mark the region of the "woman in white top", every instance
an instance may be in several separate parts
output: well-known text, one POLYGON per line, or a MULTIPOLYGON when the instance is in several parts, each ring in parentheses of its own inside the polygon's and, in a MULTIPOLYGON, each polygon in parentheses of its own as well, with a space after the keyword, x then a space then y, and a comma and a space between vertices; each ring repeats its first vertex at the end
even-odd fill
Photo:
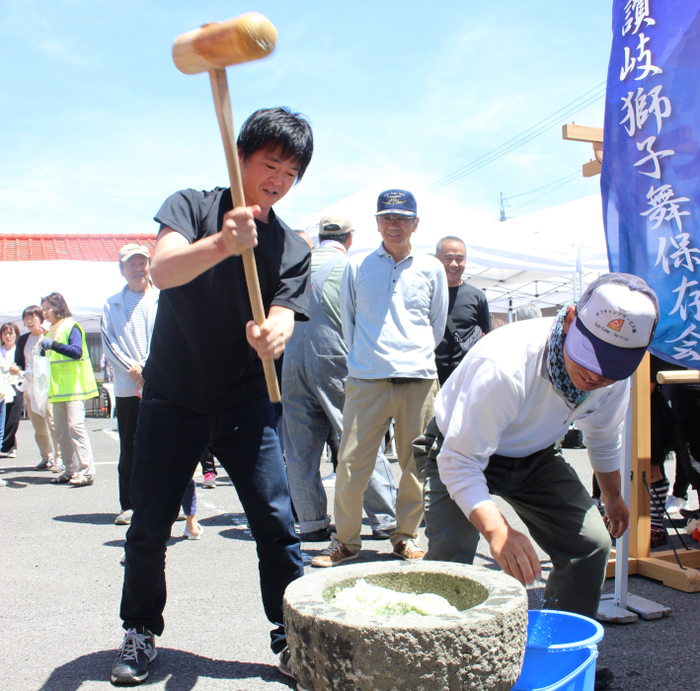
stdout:
POLYGON ((33 383, 33 378, 35 374, 34 358, 37 344, 45 335, 46 331, 42 326, 44 319, 42 307, 36 305, 29 305, 22 313, 23 322, 28 331, 18 339, 15 352, 15 362, 23 372, 26 408, 27 414, 33 426, 35 439, 41 455, 41 462, 35 466, 35 470, 48 470, 58 474, 66 470, 62 464, 60 448, 56 435, 53 419, 52 405, 47 402, 44 408, 39 401, 34 400, 33 383))
POLYGON ((23 394, 15 387, 19 382, 21 372, 15 361, 15 350, 16 342, 19 337, 19 327, 11 321, 0 326, 0 339, 2 343, 0 347, 0 354, 2 373, 4 379, 5 399, 6 406, 3 441, 0 451, 0 457, 15 458, 17 454, 16 434, 23 409, 23 394))

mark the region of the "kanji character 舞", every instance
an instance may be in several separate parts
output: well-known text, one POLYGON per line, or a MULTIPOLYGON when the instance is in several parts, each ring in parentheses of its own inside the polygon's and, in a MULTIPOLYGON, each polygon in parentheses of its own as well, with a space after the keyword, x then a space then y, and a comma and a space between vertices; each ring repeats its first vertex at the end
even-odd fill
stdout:
POLYGON ((650 136, 642 142, 637 143, 637 148, 641 151, 646 150, 649 155, 641 159, 634 164, 635 167, 642 165, 649 161, 653 160, 654 166, 654 170, 651 172, 637 171, 642 174, 659 180, 661 176, 661 170, 659 160, 661 158, 675 154, 675 150, 665 150, 657 152, 653 151, 652 147, 654 146, 656 140, 656 136, 650 136))
POLYGON ((651 223, 651 230, 658 228, 664 220, 675 221, 678 229, 682 231, 682 223, 681 216, 687 216, 691 213, 687 211, 681 211, 679 205, 691 201, 686 197, 674 197, 674 192, 670 184, 666 184, 656 188, 652 185, 647 194, 648 204, 651 208, 641 213, 642 216, 648 216, 651 223))

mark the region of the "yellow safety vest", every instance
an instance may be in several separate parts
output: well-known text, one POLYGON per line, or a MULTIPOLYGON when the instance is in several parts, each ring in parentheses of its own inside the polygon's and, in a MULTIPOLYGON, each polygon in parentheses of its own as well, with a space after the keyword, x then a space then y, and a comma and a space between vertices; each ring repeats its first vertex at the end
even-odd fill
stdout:
POLYGON ((47 350, 46 355, 51 365, 51 376, 49 394, 50 403, 80 400, 86 400, 98 396, 99 392, 90 360, 84 330, 71 318, 67 318, 60 324, 53 340, 61 344, 68 345, 70 332, 76 325, 81 334, 83 356, 78 360, 68 358, 53 350, 47 350))

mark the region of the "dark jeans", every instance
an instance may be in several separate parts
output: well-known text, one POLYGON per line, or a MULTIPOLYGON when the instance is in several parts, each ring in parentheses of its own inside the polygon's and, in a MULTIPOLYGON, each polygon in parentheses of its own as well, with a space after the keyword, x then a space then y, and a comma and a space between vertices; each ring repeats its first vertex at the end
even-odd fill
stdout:
POLYGON ((276 432, 272 406, 266 397, 248 401, 241 405, 218 413, 199 414, 174 405, 146 387, 141 403, 135 442, 134 464, 130 491, 134 513, 126 538, 125 574, 120 615, 125 629, 143 626, 160 636, 164 629, 163 612, 166 601, 165 565, 166 544, 187 486, 205 447, 209 448, 227 471, 236 489, 257 547, 263 605, 268 618, 276 628, 271 633, 271 649, 277 654, 287 645, 283 627, 282 599, 286 586, 303 574, 299 539, 295 533, 286 473, 276 432))
POLYGON ((133 464, 134 450, 134 440, 139 412, 140 398, 136 396, 116 397, 116 410, 118 421, 118 428, 120 443, 120 453, 118 466, 119 486, 119 498, 121 510, 125 511, 133 508, 130 496, 130 487, 133 464))
POLYGON ((18 391, 14 386, 15 394, 14 400, 10 403, 6 403, 6 413, 4 425, 4 435, 1 446, 2 452, 7 453, 17 449, 16 437, 23 409, 23 392, 18 391))

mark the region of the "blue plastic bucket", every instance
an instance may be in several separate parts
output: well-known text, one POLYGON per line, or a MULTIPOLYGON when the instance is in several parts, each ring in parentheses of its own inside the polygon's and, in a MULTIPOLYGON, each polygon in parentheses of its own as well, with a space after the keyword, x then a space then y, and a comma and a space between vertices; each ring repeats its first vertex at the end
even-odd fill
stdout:
POLYGON ((593 691, 595 676, 595 662, 598 655, 597 644, 602 638, 604 633, 603 628, 598 622, 578 614, 549 610, 528 611, 528 637, 522 671, 513 691, 593 691))

